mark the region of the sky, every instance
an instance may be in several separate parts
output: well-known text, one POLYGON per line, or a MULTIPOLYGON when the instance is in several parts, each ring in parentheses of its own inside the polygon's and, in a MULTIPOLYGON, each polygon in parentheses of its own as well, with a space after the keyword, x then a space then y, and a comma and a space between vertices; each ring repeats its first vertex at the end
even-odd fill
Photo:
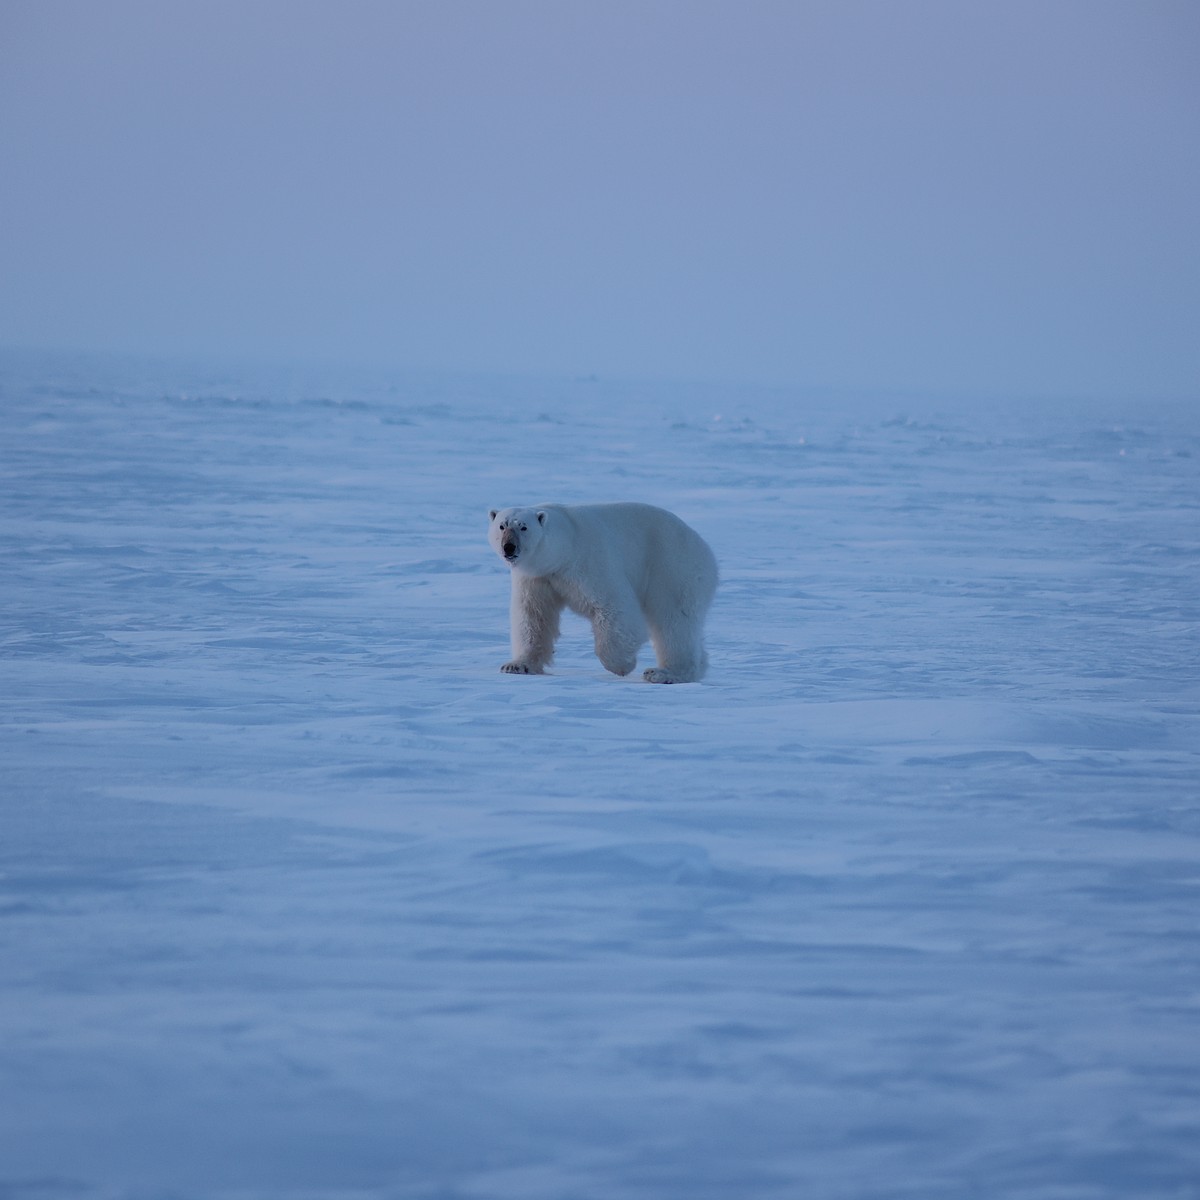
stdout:
POLYGON ((1200 396, 1200 5, 1150 0, 819 2, 634 0, 485 2, 0 0, 0 345, 466 370, 707 380, 1000 396, 1200 396))

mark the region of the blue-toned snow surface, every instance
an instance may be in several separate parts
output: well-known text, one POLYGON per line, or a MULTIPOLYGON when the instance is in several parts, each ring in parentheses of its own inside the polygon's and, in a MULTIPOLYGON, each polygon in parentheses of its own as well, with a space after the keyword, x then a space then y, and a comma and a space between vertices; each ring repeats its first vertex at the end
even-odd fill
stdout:
POLYGON ((1200 418, 1187 405, 963 402, 577 381, 302 375, 6 354, 0 370, 0 1196, 5 1200, 1177 1200, 1200 1195, 1200 418), (711 541, 724 575, 709 625, 710 674, 701 685, 648 686, 604 672, 581 619, 568 618, 552 676, 506 677, 508 573, 485 543, 489 506, 638 499, 674 509, 711 541))

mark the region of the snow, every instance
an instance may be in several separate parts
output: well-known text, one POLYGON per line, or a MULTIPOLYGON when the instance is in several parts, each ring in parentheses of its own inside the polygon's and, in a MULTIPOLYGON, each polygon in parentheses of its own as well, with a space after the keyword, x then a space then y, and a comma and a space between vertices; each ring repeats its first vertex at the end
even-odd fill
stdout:
POLYGON ((198 1198, 332 1200, 1125 1199, 1200 1197, 1200 419, 1187 404, 1028 404, 577 380, 287 372, 8 353, 0 361, 1 548, 0 1195, 9 1200, 198 1198), (670 507, 711 541, 724 573, 709 627, 710 674, 702 684, 658 688, 603 672, 582 621, 568 617, 552 676, 506 677, 508 576, 486 544, 487 509, 511 504, 624 499, 670 507))

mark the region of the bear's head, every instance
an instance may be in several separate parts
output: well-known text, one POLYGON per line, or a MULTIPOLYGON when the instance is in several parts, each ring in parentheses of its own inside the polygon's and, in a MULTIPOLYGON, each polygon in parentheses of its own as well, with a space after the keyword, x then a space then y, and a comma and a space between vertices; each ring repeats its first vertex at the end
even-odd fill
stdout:
POLYGON ((538 574, 539 549, 543 546, 546 520, 546 511, 529 508, 507 508, 490 512, 489 542, 500 557, 512 568, 519 569, 528 574, 538 574))

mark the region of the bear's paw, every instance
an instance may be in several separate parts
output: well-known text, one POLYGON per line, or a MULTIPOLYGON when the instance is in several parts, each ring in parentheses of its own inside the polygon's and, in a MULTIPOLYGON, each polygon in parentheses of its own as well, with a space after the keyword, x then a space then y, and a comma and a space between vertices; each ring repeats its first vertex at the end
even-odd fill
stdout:
POLYGON ((519 661, 511 661, 502 665, 500 669, 502 673, 517 674, 545 674, 541 669, 534 667, 527 663, 519 661))
POLYGON ((666 684, 672 684, 678 682, 675 676, 668 671, 662 668, 649 668, 644 671, 643 678, 647 683, 666 684))

